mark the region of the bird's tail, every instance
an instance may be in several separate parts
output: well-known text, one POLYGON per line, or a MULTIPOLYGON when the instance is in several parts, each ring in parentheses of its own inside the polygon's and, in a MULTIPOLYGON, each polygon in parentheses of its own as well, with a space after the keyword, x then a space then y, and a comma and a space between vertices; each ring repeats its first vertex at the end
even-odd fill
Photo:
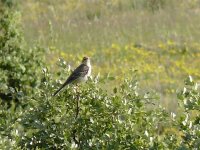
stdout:
POLYGON ((67 84, 68 83, 64 83, 53 95, 54 96, 56 96, 67 84))

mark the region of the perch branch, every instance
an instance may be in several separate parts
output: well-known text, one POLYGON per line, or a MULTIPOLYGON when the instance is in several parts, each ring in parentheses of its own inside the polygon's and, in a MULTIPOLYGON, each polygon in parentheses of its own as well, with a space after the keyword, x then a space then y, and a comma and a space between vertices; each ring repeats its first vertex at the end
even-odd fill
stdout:
MULTIPOLYGON (((76 95, 77 93, 76 100, 76 106, 75 115, 75 119, 76 121, 79 115, 80 107, 79 100, 80 102, 80 94, 77 88, 76 89, 76 95)), ((74 128, 72 135, 73 135, 73 139, 76 145, 77 144, 79 148, 80 145, 80 140, 77 140, 76 135, 77 130, 75 129, 74 128)))

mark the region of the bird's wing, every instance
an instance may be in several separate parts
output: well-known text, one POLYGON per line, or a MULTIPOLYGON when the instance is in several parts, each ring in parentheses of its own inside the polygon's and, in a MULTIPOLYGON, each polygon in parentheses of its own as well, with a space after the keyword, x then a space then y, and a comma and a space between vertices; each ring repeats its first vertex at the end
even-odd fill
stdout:
POLYGON ((84 77, 88 72, 89 71, 89 67, 87 65, 83 64, 82 64, 78 66, 72 73, 68 78, 66 81, 66 84, 68 84, 74 81, 80 77, 84 77))
POLYGON ((82 64, 78 66, 72 73, 65 82, 53 95, 54 96, 58 94, 56 93, 58 93, 68 84, 69 84, 74 81, 80 77, 84 77, 88 72, 89 71, 89 67, 87 65, 83 64, 82 64))

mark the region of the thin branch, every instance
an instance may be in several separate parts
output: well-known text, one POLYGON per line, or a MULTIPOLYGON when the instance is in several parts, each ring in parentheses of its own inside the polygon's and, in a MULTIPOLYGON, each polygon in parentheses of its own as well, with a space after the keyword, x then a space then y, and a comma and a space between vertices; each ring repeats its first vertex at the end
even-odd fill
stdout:
MULTIPOLYGON (((76 95, 77 93, 76 100, 76 106, 75 115, 75 119, 76 121, 79 115, 80 109, 80 103, 79 105, 80 98, 80 94, 78 90, 76 88, 76 95)), ((79 148, 80 146, 80 140, 77 140, 76 135, 77 131, 75 128, 72 133, 73 139, 76 145, 77 144, 79 148)))
POLYGON ((76 145, 77 144, 79 148, 80 142, 80 141, 76 139, 76 132, 77 132, 75 128, 72 133, 73 139, 76 145))
POLYGON ((80 96, 79 92, 75 92, 77 93, 76 104, 76 110, 75 119, 77 119, 79 114, 80 108, 79 104, 80 96))
POLYGON ((149 100, 154 99, 156 99, 156 97, 151 97, 153 98, 138 98, 133 100, 146 100, 146 103, 144 104, 150 104, 155 105, 155 103, 149 101, 149 100))

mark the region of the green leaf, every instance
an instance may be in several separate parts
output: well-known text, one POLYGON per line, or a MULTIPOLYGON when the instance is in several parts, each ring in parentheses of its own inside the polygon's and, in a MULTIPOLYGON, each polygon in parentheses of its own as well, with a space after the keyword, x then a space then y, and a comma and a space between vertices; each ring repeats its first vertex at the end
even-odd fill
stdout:
POLYGON ((19 64, 20 68, 22 70, 23 74, 26 70, 25 66, 21 64, 19 64))
POLYGON ((115 80, 115 77, 109 76, 108 79, 112 81, 113 80, 115 80))
POLYGON ((116 86, 113 90, 114 93, 117 93, 117 89, 116 86))
POLYGON ((185 85, 188 85, 193 86, 194 84, 192 76, 188 76, 188 77, 185 81, 185 85))

